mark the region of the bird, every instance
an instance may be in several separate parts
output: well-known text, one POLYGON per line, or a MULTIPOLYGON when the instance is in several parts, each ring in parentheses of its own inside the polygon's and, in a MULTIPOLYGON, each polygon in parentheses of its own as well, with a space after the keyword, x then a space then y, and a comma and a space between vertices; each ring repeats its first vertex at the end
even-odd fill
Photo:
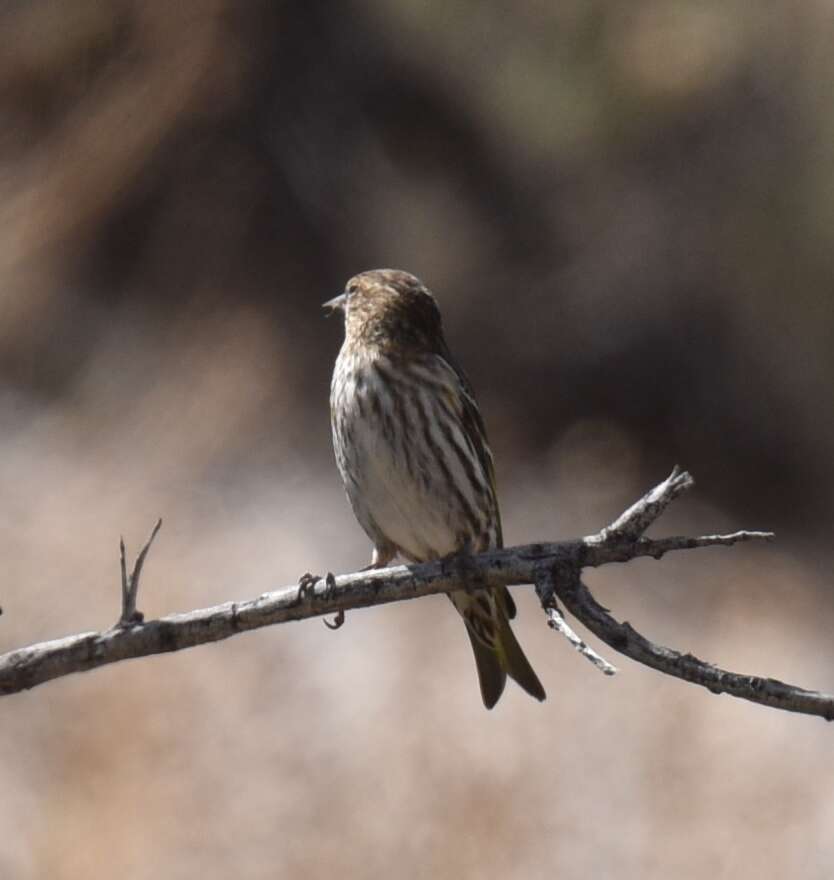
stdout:
MULTIPOLYGON (((328 313, 343 315, 345 336, 333 370, 330 399, 332 436, 336 462, 354 515, 374 546, 369 568, 383 568, 398 556, 416 563, 502 548, 503 540, 492 456, 482 417, 469 382, 451 354, 444 337, 440 312, 434 296, 416 276, 402 270, 380 269, 361 272, 348 281, 343 293, 323 304, 328 313)), ((517 610, 507 587, 492 589, 471 585, 447 594, 463 619, 472 646, 484 705, 491 710, 503 693, 508 675, 537 700, 545 700, 545 691, 509 625, 517 610)))

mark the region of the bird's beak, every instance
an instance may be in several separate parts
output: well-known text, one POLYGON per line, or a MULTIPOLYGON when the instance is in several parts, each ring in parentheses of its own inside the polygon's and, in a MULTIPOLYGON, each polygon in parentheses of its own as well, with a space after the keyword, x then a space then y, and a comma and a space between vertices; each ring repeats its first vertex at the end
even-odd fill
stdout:
POLYGON ((345 302, 346 298, 344 293, 322 304, 322 307, 326 312, 329 315, 339 311, 344 311, 345 302))

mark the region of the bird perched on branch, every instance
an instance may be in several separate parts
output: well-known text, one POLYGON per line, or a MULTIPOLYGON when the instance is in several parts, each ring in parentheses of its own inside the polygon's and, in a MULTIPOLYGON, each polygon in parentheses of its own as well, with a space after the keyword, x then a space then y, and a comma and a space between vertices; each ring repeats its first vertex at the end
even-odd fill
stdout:
MULTIPOLYGON (((483 420, 467 379, 452 357, 443 336, 440 312, 432 295, 416 277, 403 271, 385 269, 364 272, 349 280, 344 293, 324 304, 327 309, 344 313, 345 339, 334 368, 330 402, 334 450, 346 492, 357 520, 374 544, 371 567, 384 568, 397 554, 417 563, 457 554, 475 553, 502 547, 501 521, 496 494, 492 455, 488 446, 483 420)), ((491 709, 501 696, 508 675, 536 699, 545 700, 545 691, 510 628, 509 620, 515 616, 515 605, 506 587, 495 590, 470 585, 448 595, 463 619, 473 648, 484 704, 491 709)))

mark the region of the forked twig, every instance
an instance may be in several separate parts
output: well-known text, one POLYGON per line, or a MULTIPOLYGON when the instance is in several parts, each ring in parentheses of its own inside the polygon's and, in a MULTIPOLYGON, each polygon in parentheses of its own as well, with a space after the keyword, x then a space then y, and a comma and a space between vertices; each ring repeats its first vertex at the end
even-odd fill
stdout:
POLYGON ((122 606, 120 617, 116 625, 119 628, 131 627, 144 621, 144 616, 136 607, 140 578, 144 563, 151 546, 162 525, 162 519, 159 518, 136 559, 131 573, 128 577, 126 562, 126 552, 124 539, 120 537, 120 557, 122 606))

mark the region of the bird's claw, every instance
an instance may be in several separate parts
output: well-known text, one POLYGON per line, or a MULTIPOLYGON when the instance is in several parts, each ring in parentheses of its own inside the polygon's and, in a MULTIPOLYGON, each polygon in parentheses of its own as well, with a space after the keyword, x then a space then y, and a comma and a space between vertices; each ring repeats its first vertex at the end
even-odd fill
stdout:
POLYGON ((345 613, 343 609, 340 609, 337 613, 332 623, 325 619, 323 621, 326 627, 331 630, 337 630, 345 623, 345 613))
MULTIPOLYGON (((324 597, 326 601, 332 599, 336 589, 336 582, 335 577, 332 572, 328 572, 325 578, 325 586, 324 597)), ((325 619, 323 622, 329 629, 334 630, 338 629, 345 623, 345 612, 341 608, 337 613, 332 623, 325 619)))
POLYGON ((298 583, 298 589, 297 600, 299 602, 311 597, 314 593, 316 583, 321 580, 320 576, 314 575, 308 572, 300 576, 298 583))

